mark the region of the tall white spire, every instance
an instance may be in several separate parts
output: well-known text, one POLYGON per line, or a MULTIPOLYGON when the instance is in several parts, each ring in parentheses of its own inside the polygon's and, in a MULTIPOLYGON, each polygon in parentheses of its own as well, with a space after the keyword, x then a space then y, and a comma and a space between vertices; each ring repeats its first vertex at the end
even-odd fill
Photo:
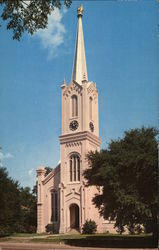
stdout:
POLYGON ((76 44, 75 53, 73 68, 72 79, 73 81, 74 79, 77 83, 82 84, 82 80, 88 80, 87 71, 86 61, 85 54, 84 39, 83 35, 82 20, 83 10, 83 6, 81 5, 77 10, 78 23, 77 30, 76 44))

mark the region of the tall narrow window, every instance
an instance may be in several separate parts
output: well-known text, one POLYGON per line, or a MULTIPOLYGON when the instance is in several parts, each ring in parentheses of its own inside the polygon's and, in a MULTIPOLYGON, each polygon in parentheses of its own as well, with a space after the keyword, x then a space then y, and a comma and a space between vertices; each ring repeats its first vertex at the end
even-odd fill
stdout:
POLYGON ((74 156, 74 181, 76 181, 76 158, 77 158, 75 154, 74 156))
POLYGON ((89 108, 90 118, 92 121, 92 108, 93 100, 91 96, 89 99, 89 108))
POLYGON ((70 159, 70 180, 72 183, 72 156, 70 159))
POLYGON ((51 221, 53 222, 57 222, 58 220, 58 198, 57 191, 56 190, 52 190, 51 193, 51 212, 52 210, 51 221))
POLYGON ((77 116, 78 116, 78 99, 76 95, 73 95, 72 98, 72 117, 77 116))
POLYGON ((77 171, 78 177, 78 181, 80 181, 80 158, 78 156, 77 160, 78 166, 77 171))
POLYGON ((72 156, 71 154, 70 161, 70 179, 71 183, 73 181, 80 181, 80 157, 78 155, 74 154, 72 156))

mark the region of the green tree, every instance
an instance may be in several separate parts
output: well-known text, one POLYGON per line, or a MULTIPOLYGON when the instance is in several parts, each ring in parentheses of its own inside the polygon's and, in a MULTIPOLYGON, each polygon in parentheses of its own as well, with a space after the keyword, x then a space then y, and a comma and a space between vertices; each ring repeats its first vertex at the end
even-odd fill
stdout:
POLYGON ((29 187, 24 187, 26 188, 20 188, 20 196, 21 214, 21 218, 20 222, 21 230, 23 230, 25 232, 36 232, 37 220, 37 211, 36 206, 37 208, 37 203, 36 194, 35 196, 29 187))
POLYGON ((158 172, 157 165, 158 161, 157 156, 157 141, 156 137, 158 133, 154 128, 145 128, 135 129, 125 132, 123 139, 112 140, 107 149, 95 153, 91 152, 88 155, 89 168, 83 173, 88 182, 88 185, 95 185, 100 188, 101 192, 95 195, 93 199, 94 204, 98 207, 101 215, 106 219, 115 220, 115 225, 121 233, 126 225, 131 232, 138 225, 144 225, 146 232, 152 232, 154 237, 157 238, 158 231, 157 224, 158 198, 157 194, 158 188, 158 172))
POLYGON ((9 234, 15 232, 35 232, 36 230, 37 217, 36 206, 36 194, 32 193, 29 187, 24 188, 20 187, 18 182, 13 180, 8 175, 6 168, 0 167, 0 236, 2 235, 9 234))
POLYGON ((53 169, 51 167, 47 166, 46 168, 45 166, 46 174, 45 172, 45 177, 51 172, 52 172, 53 169))
POLYGON ((24 32, 27 32, 31 34, 31 35, 39 29, 45 29, 47 26, 48 21, 48 17, 52 12, 56 8, 61 8, 63 2, 66 7, 70 7, 72 0, 63 0, 65 1, 59 0, 29 0, 31 1, 25 0, 0 0, 1 11, 2 11, 1 17, 3 21, 7 21, 7 29, 12 30, 13 30, 13 39, 21 40, 20 39, 21 37, 24 32))
POLYGON ((16 231, 17 225, 21 218, 21 213, 20 198, 19 185, 17 181, 15 181, 8 177, 8 174, 5 168, 0 167, 0 235, 6 234, 9 233, 16 231))

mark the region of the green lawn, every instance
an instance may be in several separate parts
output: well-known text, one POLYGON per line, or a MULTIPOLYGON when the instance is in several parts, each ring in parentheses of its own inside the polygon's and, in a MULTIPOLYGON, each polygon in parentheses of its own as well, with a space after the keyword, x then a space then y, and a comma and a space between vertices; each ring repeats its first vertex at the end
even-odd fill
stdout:
POLYGON ((74 234, 58 235, 36 234, 24 234, 20 233, 22 234, 14 234, 14 235, 2 238, 1 239, 0 241, 4 241, 9 240, 7 241, 22 242, 27 242, 32 242, 37 243, 41 242, 46 243, 61 243, 66 244, 71 246, 92 247, 98 247, 119 248, 156 248, 158 243, 154 241, 151 234, 131 235, 108 234, 96 234, 92 235, 74 234))
POLYGON ((152 235, 120 235, 114 234, 116 235, 110 234, 104 234, 86 235, 82 235, 78 234, 80 235, 65 235, 53 236, 49 236, 46 238, 41 239, 35 238, 30 241, 35 242, 62 243, 67 244, 72 246, 93 247, 107 247, 111 248, 115 247, 124 248, 130 247, 147 248, 147 247, 152 248, 157 247, 157 242, 154 242, 152 235))
POLYGON ((36 233, 16 233, 10 236, 13 237, 31 237, 39 235, 36 233))

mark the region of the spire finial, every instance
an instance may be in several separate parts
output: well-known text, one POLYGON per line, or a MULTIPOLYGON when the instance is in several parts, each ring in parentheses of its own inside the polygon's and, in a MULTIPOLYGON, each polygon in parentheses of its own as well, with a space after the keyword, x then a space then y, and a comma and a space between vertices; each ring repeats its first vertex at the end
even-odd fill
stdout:
POLYGON ((78 17, 81 16, 82 18, 83 14, 83 5, 82 4, 78 7, 77 11, 77 15, 78 17))

